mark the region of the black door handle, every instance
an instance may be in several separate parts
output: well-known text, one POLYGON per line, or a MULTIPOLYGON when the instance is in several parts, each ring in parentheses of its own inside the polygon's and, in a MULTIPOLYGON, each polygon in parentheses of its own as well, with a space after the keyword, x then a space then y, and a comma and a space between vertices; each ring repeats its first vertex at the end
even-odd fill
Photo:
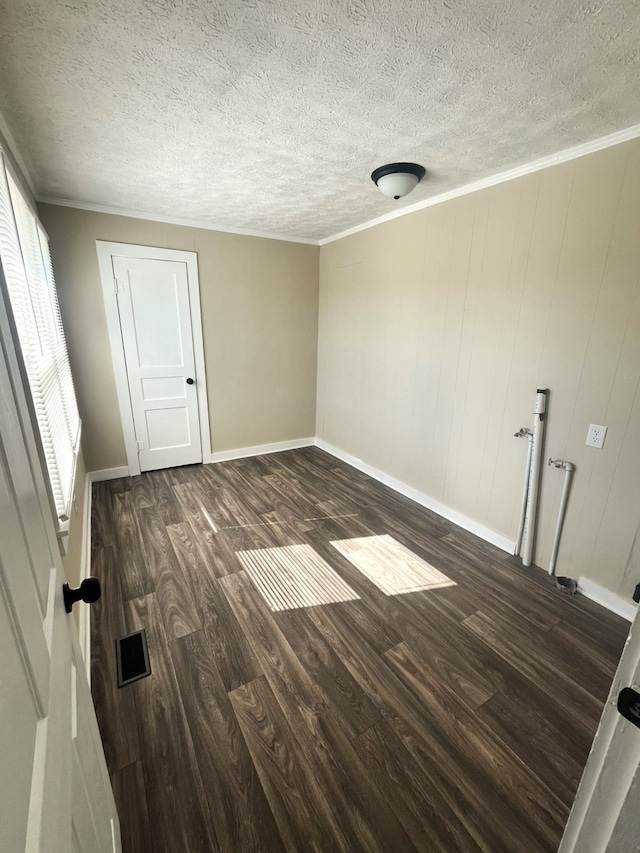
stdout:
POLYGON ((193 385, 194 383, 194 379, 190 377, 186 379, 186 383, 189 385, 193 385))
POLYGON ((620 714, 629 721, 640 728, 640 693, 629 687, 624 687, 620 693, 617 700, 617 709, 620 714))
POLYGON ((69 587, 67 583, 63 583, 63 596, 66 613, 71 613, 73 604, 80 600, 86 603, 92 603, 98 600, 101 596, 101 588, 99 580, 94 577, 89 577, 84 579, 78 588, 74 589, 69 587))

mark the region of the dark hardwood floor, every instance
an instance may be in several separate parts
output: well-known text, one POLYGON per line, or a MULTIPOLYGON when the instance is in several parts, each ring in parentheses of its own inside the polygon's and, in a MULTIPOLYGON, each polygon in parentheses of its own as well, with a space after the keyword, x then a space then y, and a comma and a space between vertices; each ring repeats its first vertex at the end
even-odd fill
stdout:
POLYGON ((92 519, 93 572, 102 582, 103 594, 92 610, 92 690, 121 822, 124 853, 257 853, 331 851, 526 853, 556 851, 629 625, 581 596, 561 596, 541 569, 524 570, 514 559, 313 447, 269 456, 155 472, 94 485, 92 519), (358 599, 288 610, 271 610, 236 552, 278 548, 286 563, 295 546, 310 545, 351 588, 358 599), (334 541, 388 534, 457 585, 387 596, 330 543, 334 541), (118 690, 114 640, 142 627, 146 629, 153 674, 118 690))

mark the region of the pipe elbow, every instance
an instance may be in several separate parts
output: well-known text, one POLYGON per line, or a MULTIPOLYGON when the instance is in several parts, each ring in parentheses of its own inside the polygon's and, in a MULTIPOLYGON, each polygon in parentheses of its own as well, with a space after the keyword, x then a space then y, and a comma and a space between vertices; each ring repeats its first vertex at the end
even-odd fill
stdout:
POLYGON ((515 434, 514 432, 514 437, 519 437, 528 436, 532 435, 532 434, 531 430, 525 427, 521 427, 515 434))

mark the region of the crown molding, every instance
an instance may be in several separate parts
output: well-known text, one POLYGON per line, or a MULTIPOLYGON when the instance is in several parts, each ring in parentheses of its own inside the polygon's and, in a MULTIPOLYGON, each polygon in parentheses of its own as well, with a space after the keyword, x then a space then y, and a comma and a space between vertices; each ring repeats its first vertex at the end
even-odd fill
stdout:
POLYGON ((581 144, 479 180, 391 212, 325 238, 317 239, 224 226, 197 220, 185 219, 102 205, 79 202, 69 199, 38 196, 30 169, 15 142, 4 116, 0 112, 0 132, 6 140, 8 151, 14 158, 37 201, 48 204, 193 228, 316 246, 323 246, 343 238, 435 205, 503 183, 604 149, 640 137, 640 123, 589 142, 581 144))
POLYGON ((74 200, 49 197, 37 197, 39 203, 66 207, 94 212, 133 218, 187 227, 266 239, 298 243, 316 246, 320 245, 319 240, 269 232, 264 232, 218 225, 197 220, 185 219, 114 207, 73 201, 74 200))
POLYGON ((636 138, 640 137, 640 123, 628 128, 597 139, 533 161, 529 163, 490 176, 389 213, 326 238, 319 239, 319 245, 322 246, 386 222, 459 197, 512 180, 519 177, 576 159, 636 138))

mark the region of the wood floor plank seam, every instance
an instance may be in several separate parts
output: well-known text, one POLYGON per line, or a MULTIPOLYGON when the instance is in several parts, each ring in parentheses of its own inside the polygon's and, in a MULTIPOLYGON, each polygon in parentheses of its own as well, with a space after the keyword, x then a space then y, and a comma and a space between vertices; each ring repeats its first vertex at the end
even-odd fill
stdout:
MULTIPOLYGON (((476 765, 478 788, 470 781, 471 777, 463 768, 476 759, 458 739, 441 741, 429 719, 425 717, 422 705, 402 683, 391 669, 374 664, 340 617, 315 609, 308 615, 316 625, 333 643, 346 665, 369 692, 380 708, 383 717, 397 732, 418 761, 428 761, 431 773, 439 772, 442 766, 449 767, 455 781, 454 786, 446 776, 440 779, 449 803, 457 812, 460 820, 469 822, 468 828, 482 840, 493 839, 492 843, 500 848, 493 823, 499 825, 501 834, 509 840, 514 849, 541 850, 540 842, 529 838, 529 842, 520 841, 521 847, 517 848, 517 840, 523 832, 529 837, 535 828, 525 810, 518 816, 502 796, 491 798, 493 813, 488 823, 480 792, 483 767, 476 765)), ((548 832, 550 825, 546 822, 536 829, 548 832)))
POLYGON ((380 713, 369 697, 351 675, 334 650, 304 617, 304 613, 300 611, 291 611, 277 615, 277 623, 315 684, 321 686, 333 719, 341 726, 347 737, 352 738, 380 719, 380 713))
POLYGON ((393 804, 400 821, 418 850, 428 850, 432 853, 450 853, 455 850, 467 853, 481 849, 488 853, 496 852, 485 846, 480 846, 457 817, 441 794, 436 784, 414 759, 405 745, 382 718, 352 740, 354 747, 370 771, 380 790, 393 804))
POLYGON ((114 524, 114 539, 118 553, 120 577, 124 601, 155 592, 156 587, 146 559, 137 511, 134 507, 130 490, 112 494, 112 509, 114 524))
POLYGON ((216 573, 208 570, 209 551, 204 549, 206 543, 201 543, 189 536, 189 525, 184 524, 167 526, 168 534, 183 572, 191 578, 203 627, 211 654, 227 690, 231 690, 260 676, 262 671, 249 647, 248 641, 233 616, 219 583, 216 573))
POLYGON ((517 560, 318 449, 311 447, 263 456, 154 472, 93 485, 91 546, 94 571, 103 583, 103 598, 93 606, 92 633, 93 695, 122 825, 124 853, 300 853, 304 851, 381 853, 551 853, 556 850, 626 634, 626 622, 581 597, 558 596, 546 574, 517 560), (291 547, 310 546, 360 599, 272 612, 247 575, 236 552, 291 547), (387 596, 331 545, 332 541, 389 535, 458 585, 387 596), (152 675, 119 691, 116 684, 114 640, 139 627, 147 628, 152 675))
POLYGON ((152 674, 130 685, 136 701, 138 734, 143 750, 143 770, 154 843, 158 842, 168 849, 189 851, 208 850, 219 853, 219 847, 210 809, 206 798, 182 699, 156 594, 149 595, 127 602, 127 617, 129 630, 146 629, 152 674), (171 736, 161 730, 164 725, 168 726, 171 736), (180 796, 183 789, 188 796, 180 796))
POLYGON ((112 726, 111 720, 121 718, 136 720, 134 698, 131 692, 119 690, 117 684, 115 645, 117 639, 127 634, 125 614, 116 552, 112 545, 95 550, 92 560, 92 572, 100 580, 102 587, 102 597, 93 605, 92 618, 93 641, 91 645, 92 679, 92 688, 98 721, 103 735, 103 744, 108 767, 112 773, 122 769, 140 758, 140 748, 136 726, 112 726))
POLYGON ((323 853, 327 850, 348 851, 352 849, 335 820, 330 806, 316 776, 300 753, 294 733, 290 729, 286 716, 273 694, 265 677, 261 677, 231 692, 229 696, 245 739, 287 850, 291 853, 307 850, 323 853))
POLYGON ((574 725, 578 727, 585 726, 592 728, 596 725, 601 713, 603 703, 587 690, 567 675, 563 667, 550 667, 547 660, 539 650, 531 649, 525 654, 521 647, 522 640, 509 637, 503 632, 498 634, 494 628, 495 623, 481 611, 463 621, 463 628, 472 631, 480 641, 485 643, 533 682, 541 689, 554 690, 573 706, 577 711, 574 725))
MULTIPOLYGON (((458 669, 470 686, 475 684, 473 691, 477 696, 502 694, 515 697, 515 691, 525 694, 527 705, 538 705, 546 708, 545 721, 553 748, 574 746, 574 755, 586 755, 590 745, 590 737, 584 735, 584 728, 575 726, 573 710, 565 704, 563 694, 557 696, 546 691, 540 695, 540 682, 530 678, 520 668, 516 669, 510 657, 501 655, 489 645, 481 644, 470 645, 467 637, 460 627, 454 633, 450 622, 438 612, 430 611, 426 621, 438 630, 427 634, 425 621, 417 607, 406 599, 394 602, 392 611, 404 627, 404 641, 425 659, 438 661, 439 656, 453 654, 455 662, 449 672, 449 677, 458 669), (466 669, 467 660, 482 674, 482 681, 477 685, 475 676, 466 669), (559 721, 555 727, 556 717, 559 721)), ((586 729, 593 734, 594 727, 586 729)), ((470 687, 464 687, 466 694, 470 687)), ((439 666, 436 671, 443 672, 439 666)))
POLYGON ((265 849, 276 851, 282 850, 282 841, 249 750, 231 700, 233 691, 227 692, 215 662, 208 653, 208 644, 206 634, 202 631, 173 641, 171 651, 182 700, 217 838, 223 853, 261 853, 265 849))
POLYGON ((138 853, 154 853, 153 837, 149 823, 146 790, 144 781, 143 760, 138 760, 125 766, 111 775, 112 786, 115 800, 118 805, 118 813, 121 829, 121 833, 129 849, 138 853))
POLYGON ((190 581, 186 578, 180 567, 161 515, 155 506, 138 510, 142 520, 141 531, 143 547, 150 573, 155 584, 155 593, 158 597, 164 627, 169 640, 197 631, 202 627, 195 603, 194 596, 190 581))
POLYGON ((352 850, 360 850, 364 853, 384 852, 389 849, 410 851, 415 849, 395 818, 374 792, 361 764, 354 753, 348 738, 339 728, 327 724, 327 707, 325 699, 308 677, 300 662, 255 591, 245 573, 241 572, 224 578, 223 585, 234 611, 249 635, 255 652, 262 661, 265 677, 286 717, 299 748, 314 768, 326 797, 328 794, 340 828, 352 850), (358 799, 350 796, 354 774, 358 782, 358 799))
MULTIPOLYGON (((508 801, 512 800, 513 789, 518 789, 518 797, 529 815, 538 814, 538 824, 556 819, 556 827, 561 828, 567 816, 564 805, 546 785, 501 738, 497 736, 477 713, 470 711, 446 685, 430 673, 428 681, 424 676, 418 656, 409 649, 404 642, 384 655, 394 672, 423 705, 434 713, 440 712, 439 727, 449 740, 453 740, 457 734, 487 764, 494 764, 496 772, 488 774, 489 784, 493 784, 499 796, 508 801), (538 812, 541 799, 547 804, 538 812)), ((540 841, 549 840, 540 835, 540 841)))

